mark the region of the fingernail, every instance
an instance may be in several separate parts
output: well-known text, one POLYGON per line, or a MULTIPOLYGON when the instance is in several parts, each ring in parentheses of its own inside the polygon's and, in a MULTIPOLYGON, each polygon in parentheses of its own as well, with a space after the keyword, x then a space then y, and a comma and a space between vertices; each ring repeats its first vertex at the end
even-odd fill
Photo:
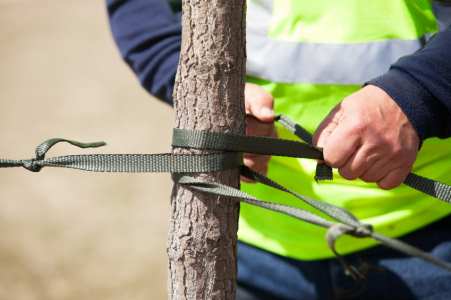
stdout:
POLYGON ((261 117, 265 117, 270 118, 274 117, 274 111, 271 109, 267 107, 264 107, 260 109, 260 113, 261 117))

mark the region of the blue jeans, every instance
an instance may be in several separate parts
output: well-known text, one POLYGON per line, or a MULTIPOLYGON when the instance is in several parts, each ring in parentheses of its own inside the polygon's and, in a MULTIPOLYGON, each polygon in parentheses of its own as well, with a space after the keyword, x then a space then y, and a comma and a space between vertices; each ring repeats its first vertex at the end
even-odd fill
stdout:
MULTIPOLYGON (((409 299, 451 299, 451 273, 445 271, 416 258, 406 256, 395 251, 381 246, 351 254, 346 256, 347 261, 360 269, 362 273, 366 273, 366 279, 356 281, 345 274, 337 259, 329 259, 313 261, 303 261, 282 257, 239 242, 238 249, 238 284, 237 299, 242 300, 260 299, 363 299, 368 300, 375 299, 379 300, 384 299, 396 300, 409 299)), ((451 263, 451 216, 405 236, 403 240, 451 263)))

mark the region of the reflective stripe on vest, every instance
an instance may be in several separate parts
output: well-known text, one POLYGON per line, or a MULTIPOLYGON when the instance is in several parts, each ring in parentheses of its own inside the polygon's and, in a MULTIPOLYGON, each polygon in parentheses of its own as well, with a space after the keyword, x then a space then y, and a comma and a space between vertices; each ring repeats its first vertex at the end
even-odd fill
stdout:
MULTIPOLYGON (((357 43, 321 43, 288 41, 269 37, 269 27, 271 23, 273 7, 273 0, 248 1, 248 24, 247 28, 248 50, 249 55, 247 62, 247 74, 267 80, 282 83, 350 84, 361 84, 384 73, 398 58, 414 52, 423 46, 430 34, 429 32, 419 38, 413 39, 389 39, 357 43), (295 60, 302 68, 292 67, 295 60)), ((451 7, 440 4, 435 4, 434 9, 435 13, 441 17, 440 28, 444 27, 446 22, 450 23, 451 7)))

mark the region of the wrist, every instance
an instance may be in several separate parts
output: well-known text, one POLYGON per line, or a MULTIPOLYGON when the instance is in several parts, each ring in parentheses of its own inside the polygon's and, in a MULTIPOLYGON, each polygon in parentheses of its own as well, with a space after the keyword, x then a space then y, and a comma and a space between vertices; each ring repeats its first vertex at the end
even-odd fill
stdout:
POLYGON ((442 128, 440 120, 442 120, 443 110, 434 98, 432 94, 424 88, 412 77, 408 74, 400 70, 392 68, 389 72, 368 82, 367 84, 375 86, 383 90, 396 103, 406 116, 416 131, 421 141, 429 137, 440 136, 442 128))

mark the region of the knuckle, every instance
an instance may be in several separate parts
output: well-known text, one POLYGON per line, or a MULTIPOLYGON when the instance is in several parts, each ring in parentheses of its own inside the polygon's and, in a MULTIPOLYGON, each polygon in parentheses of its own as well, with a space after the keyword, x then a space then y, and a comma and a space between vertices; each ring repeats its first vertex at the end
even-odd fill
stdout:
POLYGON ((366 124, 359 120, 355 121, 354 120, 351 124, 350 132, 354 134, 361 134, 366 131, 367 127, 366 124))
MULTIPOLYGON (((338 168, 342 167, 343 163, 338 159, 335 159, 331 161, 329 165, 334 168, 338 168)), ((326 162, 327 164, 327 161, 326 162)))
POLYGON ((389 190, 394 188, 400 185, 401 184, 396 181, 379 181, 381 182, 377 182, 378 187, 385 190, 389 190))
POLYGON ((377 182, 377 186, 382 189, 385 190, 386 190, 390 189, 389 185, 387 183, 383 182, 377 182))
POLYGON ((370 183, 376 182, 377 180, 377 176, 376 178, 375 174, 369 173, 367 174, 365 174, 359 178, 365 182, 370 183))
POLYGON ((352 101, 353 97, 351 96, 346 96, 346 98, 345 96, 341 102, 340 101, 340 106, 345 107, 347 107, 351 105, 352 103, 352 101))
POLYGON ((358 177, 357 174, 350 169, 345 167, 338 169, 339 174, 344 178, 348 180, 353 180, 357 178, 358 177))
POLYGON ((254 168, 256 164, 256 162, 254 158, 255 157, 244 157, 243 161, 244 165, 250 168, 254 168))
POLYGON ((329 160, 325 159, 326 164, 331 167, 334 168, 339 168, 343 165, 337 160, 329 160))
POLYGON ((256 96, 256 100, 261 103, 268 104, 270 104, 272 107, 273 100, 273 96, 265 91, 264 90, 256 96))
POLYGON ((367 130, 367 126, 368 127, 366 122, 365 119, 360 116, 353 116, 349 124, 349 129, 350 133, 355 134, 361 134, 367 130))
POLYGON ((343 166, 341 165, 339 165, 339 160, 335 150, 331 147, 327 145, 323 148, 323 154, 324 160, 328 166, 335 168, 339 168, 343 166))
POLYGON ((414 161, 414 160, 411 161, 406 155, 405 153, 396 156, 392 156, 391 161, 392 165, 398 168, 406 169, 410 169, 414 161))
POLYGON ((380 151, 374 148, 369 148, 369 150, 365 156, 365 162, 368 167, 372 166, 377 162, 382 159, 380 151))
POLYGON ((270 158, 270 156, 263 155, 259 155, 245 154, 243 159, 244 165, 256 171, 262 172, 266 172, 270 158))
POLYGON ((324 150, 324 160, 328 166, 335 168, 339 168, 342 167, 339 160, 336 156, 332 155, 329 154, 328 151, 324 150))
POLYGON ((404 162, 405 159, 406 161, 406 156, 404 150, 402 146, 398 144, 399 145, 393 145, 392 148, 391 155, 393 159, 398 160, 404 162))
POLYGON ((368 183, 374 182, 372 181, 366 176, 362 176, 360 179, 365 182, 368 183))

